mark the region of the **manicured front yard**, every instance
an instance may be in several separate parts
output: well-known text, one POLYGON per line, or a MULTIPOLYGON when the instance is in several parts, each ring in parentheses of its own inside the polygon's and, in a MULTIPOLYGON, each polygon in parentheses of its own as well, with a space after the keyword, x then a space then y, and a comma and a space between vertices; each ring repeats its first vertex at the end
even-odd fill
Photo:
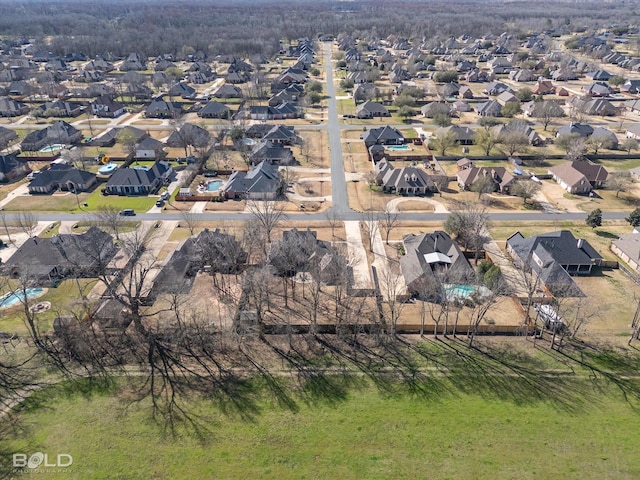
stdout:
POLYGON ((101 207, 107 206, 119 209, 131 208, 140 213, 144 212, 153 206, 157 200, 157 196, 124 196, 112 195, 104 196, 98 187, 85 202, 89 205, 83 208, 84 211, 97 211, 101 207))

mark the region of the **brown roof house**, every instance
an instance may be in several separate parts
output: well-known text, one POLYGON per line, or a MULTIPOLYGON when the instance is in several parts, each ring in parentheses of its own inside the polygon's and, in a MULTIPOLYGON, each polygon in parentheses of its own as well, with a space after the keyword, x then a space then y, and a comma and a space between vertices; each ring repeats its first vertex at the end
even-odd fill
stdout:
POLYGON ((471 188, 471 186, 481 178, 488 175, 492 177, 494 181, 496 190, 502 193, 508 193, 510 187, 516 179, 503 167, 478 167, 472 166, 461 170, 457 171, 457 181, 459 185, 463 190, 467 190, 471 188))
POLYGON ((444 176, 436 176, 427 174, 424 170, 411 166, 398 169, 395 169, 387 159, 384 158, 376 164, 375 169, 376 176, 375 179, 377 184, 382 186, 384 193, 396 193, 400 195, 424 195, 438 191, 438 184, 448 177, 444 176))
POLYGON ((595 188, 599 188, 603 186, 607 179, 608 173, 604 167, 595 164, 588 160, 577 160, 570 161, 549 169, 549 173, 552 175, 554 180, 570 193, 575 194, 585 194, 590 192, 595 188))
POLYGON ((619 257, 637 272, 640 272, 640 235, 634 231, 634 233, 622 235, 617 239, 612 241, 611 250, 619 257))

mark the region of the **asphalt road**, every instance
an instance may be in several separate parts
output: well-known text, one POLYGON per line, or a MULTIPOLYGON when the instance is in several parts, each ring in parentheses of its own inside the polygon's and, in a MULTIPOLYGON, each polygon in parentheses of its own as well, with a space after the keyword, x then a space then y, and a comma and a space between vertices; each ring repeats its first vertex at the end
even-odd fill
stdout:
POLYGON ((325 69, 327 73, 326 91, 328 98, 328 128, 331 170, 332 196, 332 210, 342 217, 352 211, 348 204, 347 192, 347 188, 345 176, 340 133, 341 127, 338 120, 336 95, 330 49, 330 43, 324 43, 325 69))
MULTIPOLYGON (((583 221, 588 213, 546 213, 538 212, 532 213, 515 212, 511 213, 489 213, 490 220, 498 222, 505 221, 515 222, 520 221, 536 222, 545 221, 583 221)), ((59 221, 88 221, 94 219, 93 214, 89 213, 84 214, 40 213, 33 213, 38 221, 54 222, 59 221)), ((251 214, 236 212, 206 212, 197 215, 201 221, 244 221, 250 218, 251 214)), ((448 217, 447 213, 407 213, 398 214, 399 219, 405 221, 443 221, 448 217)), ((139 213, 133 217, 122 217, 127 220, 147 221, 170 220, 181 220, 181 213, 139 213)), ((285 218, 292 221, 313 221, 326 219, 326 213, 288 213, 285 218)), ((348 209, 343 209, 339 211, 341 220, 365 220, 365 214, 348 209)), ((603 220, 623 220, 629 212, 603 212, 603 220)), ((12 220, 16 215, 6 212, 6 220, 12 220)))

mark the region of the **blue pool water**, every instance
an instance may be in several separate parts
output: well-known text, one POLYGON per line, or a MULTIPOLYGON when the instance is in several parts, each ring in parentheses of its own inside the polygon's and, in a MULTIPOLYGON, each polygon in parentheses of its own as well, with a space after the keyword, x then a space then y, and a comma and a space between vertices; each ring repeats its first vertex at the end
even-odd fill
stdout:
POLYGON ((407 145, 396 145, 392 146, 386 146, 385 149, 391 151, 403 151, 410 150, 410 147, 407 145))
POLYGON ((99 168, 98 173, 103 174, 109 174, 114 172, 118 167, 119 166, 115 163, 109 163, 99 168))
POLYGON ((52 152, 60 150, 66 147, 65 146, 64 144, 54 144, 49 146, 41 148, 40 151, 41 152, 52 152))
POLYGON ((12 306, 24 300, 24 293, 26 293, 27 298, 37 297, 43 293, 43 288, 27 288, 24 292, 20 290, 17 290, 13 292, 10 292, 0 297, 0 308, 12 306))
POLYGON ((256 141, 250 138, 244 138, 243 140, 242 138, 242 143, 248 146, 252 146, 256 144, 256 141))
POLYGON ((451 297, 466 298, 473 294, 477 291, 477 287, 470 285, 449 285, 444 288, 447 297, 451 297))
POLYGON ((222 185, 222 181, 216 180, 212 181, 209 181, 207 184, 207 190, 212 192, 215 191, 219 190, 222 185))

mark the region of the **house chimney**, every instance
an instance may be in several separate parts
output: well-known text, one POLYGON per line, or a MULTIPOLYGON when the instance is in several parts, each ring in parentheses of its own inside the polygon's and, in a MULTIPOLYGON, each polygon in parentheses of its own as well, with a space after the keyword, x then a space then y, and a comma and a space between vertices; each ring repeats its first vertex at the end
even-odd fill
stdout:
POLYGON ((585 239, 579 238, 577 241, 577 247, 578 249, 582 249, 583 248, 584 240, 585 239))

